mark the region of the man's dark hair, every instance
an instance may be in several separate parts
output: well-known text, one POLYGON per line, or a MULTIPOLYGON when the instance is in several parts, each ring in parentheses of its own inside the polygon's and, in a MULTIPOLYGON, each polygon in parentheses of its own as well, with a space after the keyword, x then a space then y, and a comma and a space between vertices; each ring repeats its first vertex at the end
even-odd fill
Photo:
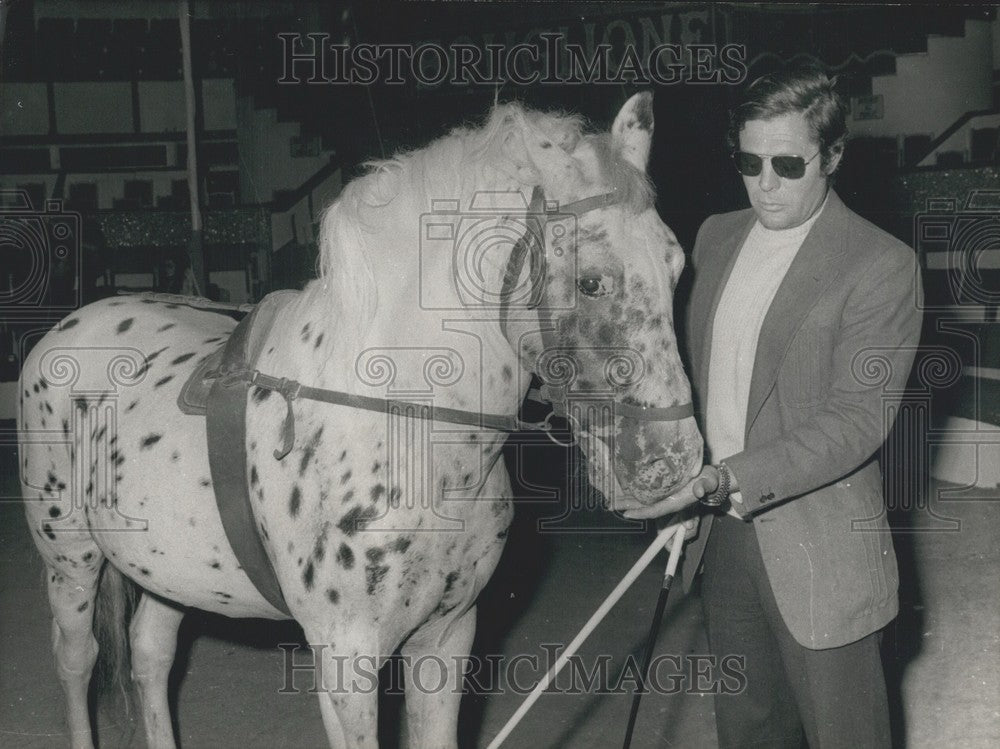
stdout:
POLYGON ((766 120, 789 113, 798 112, 804 114, 812 137, 819 144, 821 155, 821 166, 825 172, 832 158, 843 150, 847 134, 848 103, 836 89, 837 78, 830 79, 823 68, 815 62, 801 62, 787 65, 772 73, 759 77, 744 90, 741 99, 729 112, 730 124, 726 139, 731 150, 738 150, 739 134, 746 122, 753 120, 766 120))

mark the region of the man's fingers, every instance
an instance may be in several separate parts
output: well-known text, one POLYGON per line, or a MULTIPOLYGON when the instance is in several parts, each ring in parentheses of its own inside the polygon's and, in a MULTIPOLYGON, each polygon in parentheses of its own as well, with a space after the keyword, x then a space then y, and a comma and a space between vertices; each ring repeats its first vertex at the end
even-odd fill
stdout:
POLYGON ((625 517, 631 519, 647 519, 659 517, 679 510, 686 506, 682 499, 675 497, 669 497, 651 505, 639 507, 628 511, 624 513, 625 517))

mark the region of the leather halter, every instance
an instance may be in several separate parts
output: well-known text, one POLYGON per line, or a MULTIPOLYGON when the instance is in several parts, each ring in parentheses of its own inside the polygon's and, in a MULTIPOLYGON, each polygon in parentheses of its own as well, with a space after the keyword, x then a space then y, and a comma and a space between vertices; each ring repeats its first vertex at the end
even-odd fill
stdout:
MULTIPOLYGON (((294 447, 294 422, 293 401, 300 398, 383 413, 396 413, 405 416, 508 432, 526 429, 552 433, 553 427, 548 416, 543 422, 527 422, 516 417, 468 411, 406 401, 366 396, 307 386, 293 380, 274 377, 248 367, 242 367, 235 370, 218 372, 225 387, 242 383, 278 392, 285 399, 287 408, 283 429, 282 446, 274 451, 275 459, 282 460, 294 447)), ((501 292, 500 321, 501 331, 517 354, 517 345, 508 338, 509 299, 524 268, 525 259, 529 261, 530 294, 528 308, 535 309, 545 298, 546 259, 542 239, 547 210, 541 186, 535 186, 528 214, 528 229, 512 250, 505 272, 501 292)), ((627 403, 614 402, 615 415, 640 421, 679 421, 693 416, 693 403, 664 407, 645 407, 627 403)), ((559 208, 560 214, 571 213, 578 217, 591 211, 609 207, 619 202, 616 193, 610 192, 579 200, 559 208)), ((565 388, 544 384, 541 391, 542 399, 551 401, 554 415, 573 420, 568 412, 565 388)), ((550 332, 544 324, 542 328, 543 343, 549 343, 550 332)))
MULTIPOLYGON (((558 213, 548 211, 542 188, 535 185, 527 218, 528 228, 511 252, 504 275, 501 292, 500 323, 501 331, 516 355, 519 349, 517 342, 511 340, 508 329, 510 297, 523 271, 525 259, 529 260, 529 280, 531 291, 526 308, 535 310, 545 298, 547 266, 543 243, 544 223, 548 216, 572 214, 578 218, 586 213, 615 205, 618 201, 617 193, 610 192, 582 199, 559 207, 558 213)), ((643 421, 677 421, 693 416, 693 403, 664 407, 646 407, 616 401, 615 406, 616 415, 643 421)), ((565 388, 544 383, 541 393, 543 399, 551 402, 555 414, 563 418, 569 418, 565 388)), ((540 330, 545 350, 554 348, 550 326, 543 323, 540 330)))

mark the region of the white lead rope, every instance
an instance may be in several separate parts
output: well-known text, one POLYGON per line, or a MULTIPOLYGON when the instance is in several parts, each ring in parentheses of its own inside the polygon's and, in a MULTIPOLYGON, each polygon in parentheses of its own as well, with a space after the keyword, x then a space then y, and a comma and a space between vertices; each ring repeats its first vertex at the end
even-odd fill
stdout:
POLYGON ((685 536, 685 529, 682 523, 668 526, 661 531, 643 554, 595 612, 551 668, 508 721, 486 749, 497 749, 509 735, 534 703, 555 678, 571 657, 663 547, 673 538, 667 566, 666 575, 673 576, 680 558, 685 536))

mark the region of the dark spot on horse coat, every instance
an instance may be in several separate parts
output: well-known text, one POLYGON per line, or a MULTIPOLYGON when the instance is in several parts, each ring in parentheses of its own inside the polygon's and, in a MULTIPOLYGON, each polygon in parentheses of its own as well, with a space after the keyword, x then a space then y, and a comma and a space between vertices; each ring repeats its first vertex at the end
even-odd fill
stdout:
POLYGON ((505 364, 502 368, 501 373, 504 381, 509 382, 512 380, 513 375, 512 370, 510 366, 505 364))
POLYGON ((157 332, 164 332, 174 327, 175 327, 175 323, 168 323, 158 328, 157 332))
POLYGON ((34 393, 37 394, 40 392, 40 388, 39 388, 38 384, 34 384, 32 387, 34 393))
POLYGON ((216 561, 211 562, 210 567, 213 569, 221 569, 221 564, 218 560, 214 560, 216 561))
POLYGON ((171 365, 177 365, 183 363, 187 361, 196 355, 196 352, 189 352, 181 355, 172 360, 171 365))
POLYGON ((341 484, 345 484, 351 477, 352 475, 352 471, 348 469, 341 477, 341 484))
POLYGON ((353 499, 354 495, 354 490, 352 489, 347 491, 344 495, 342 499, 342 503, 345 504, 349 503, 353 499))
POLYGON ((392 550, 397 553, 402 553, 406 551, 412 543, 411 537, 401 536, 394 541, 392 545, 392 550))
POLYGON ((354 554, 351 548, 345 543, 341 543, 336 556, 337 562, 345 569, 351 569, 354 565, 354 554))
POLYGON ((301 503, 301 491, 298 485, 294 485, 292 490, 289 502, 289 512, 292 517, 297 517, 301 503))
POLYGON ((252 465, 250 473, 250 482, 251 486, 255 486, 259 483, 259 478, 257 469, 256 465, 252 465))
POLYGON ((385 489, 384 485, 380 484, 376 484, 371 490, 370 494, 370 498, 372 502, 377 502, 385 493, 385 489))
POLYGON ((81 613, 86 610, 89 606, 90 605, 89 601, 84 601, 76 608, 77 612, 81 613))
POLYGON ((382 561, 385 555, 385 550, 380 547, 371 547, 366 550, 366 557, 370 562, 375 563, 382 561))
POLYGON ((366 589, 367 595, 374 595, 377 587, 382 581, 389 570, 389 566, 375 563, 365 565, 366 589))
POLYGON ((300 476, 303 476, 309 464, 312 460, 321 442, 323 427, 321 426, 313 435, 309 441, 303 449, 303 453, 300 462, 299 470, 300 476))
POLYGON ((324 333, 320 333, 317 337, 314 345, 314 349, 318 349, 322 343, 324 337, 324 333))
POLYGON ((150 448, 158 442, 162 438, 162 434, 150 434, 141 441, 140 445, 141 449, 146 449, 150 448))
POLYGON ((150 576, 151 574, 150 570, 146 568, 140 568, 139 571, 142 575, 146 576, 150 576))
POLYGON ((128 318, 119 323, 117 327, 117 333, 120 334, 127 332, 131 327, 134 322, 134 318, 128 318))
POLYGON ((252 398, 254 403, 259 404, 267 400, 271 396, 272 392, 270 389, 259 387, 254 388, 252 398))
POLYGON ((310 560, 303 573, 302 579, 306 590, 312 590, 315 569, 312 561, 310 560))
POLYGON ((66 330, 70 329, 78 324, 80 320, 73 318, 66 320, 61 324, 61 330, 66 330))
POLYGON ((343 515, 337 526, 343 533, 349 537, 353 536, 358 530, 366 526, 377 515, 377 510, 371 506, 364 508, 356 506, 343 515))
POLYGON ((301 337, 303 342, 308 342, 310 335, 310 325, 307 321, 301 330, 301 337))
POLYGON ((61 514, 60 509, 56 506, 52 506, 49 510, 49 516, 52 518, 58 518, 61 514))
POLYGON ((327 590, 327 596, 329 601, 333 604, 337 604, 339 601, 339 592, 336 590, 331 588, 327 590))
POLYGON ((154 386, 156 389, 166 384, 171 381, 175 377, 172 375, 167 375, 156 382, 154 386))
POLYGON ((153 362, 157 358, 165 351, 170 347, 164 347, 150 354, 146 358, 146 362, 153 362))

